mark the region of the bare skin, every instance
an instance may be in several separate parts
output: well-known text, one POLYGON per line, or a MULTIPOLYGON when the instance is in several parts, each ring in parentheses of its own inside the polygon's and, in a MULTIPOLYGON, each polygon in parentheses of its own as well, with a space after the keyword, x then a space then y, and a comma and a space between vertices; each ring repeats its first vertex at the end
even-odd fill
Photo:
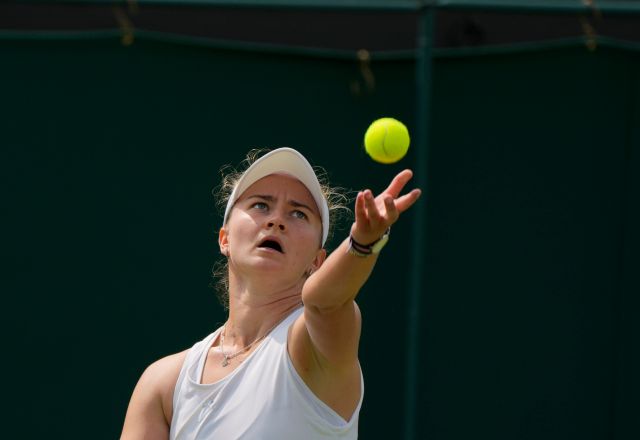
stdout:
MULTIPOLYGON (((362 258, 348 254, 348 240, 344 241, 328 258, 320 245, 321 223, 319 212, 311 195, 303 184, 290 176, 275 174, 259 180, 246 190, 234 206, 232 214, 218 235, 220 250, 229 259, 230 307, 224 343, 224 353, 235 353, 261 337, 302 303, 305 311, 289 329, 288 349, 293 365, 311 391, 345 420, 352 418, 360 397, 360 369, 357 355, 361 329, 361 315, 354 299, 374 268, 377 256, 362 258), (281 251, 260 246, 266 238, 276 241, 281 245, 281 251)), ((173 393, 179 372, 186 355, 185 351, 158 360, 145 370, 134 390, 124 423, 121 439, 167 439, 173 411, 172 405, 173 393)), ((397 175, 386 190, 375 198, 369 189, 358 193, 355 205, 355 219, 350 232, 357 242, 367 244, 375 241, 420 197, 420 190, 415 189, 400 197, 401 191, 412 176, 411 171, 405 170, 397 175)), ((260 344, 255 344, 224 367, 220 341, 218 337, 209 349, 201 383, 211 383, 222 379, 240 365, 260 344)))

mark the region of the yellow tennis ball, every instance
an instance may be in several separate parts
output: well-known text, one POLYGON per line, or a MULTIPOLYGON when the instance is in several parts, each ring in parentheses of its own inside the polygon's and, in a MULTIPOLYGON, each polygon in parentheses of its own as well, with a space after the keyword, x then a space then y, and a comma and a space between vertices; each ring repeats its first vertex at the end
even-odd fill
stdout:
POLYGON ((373 160, 385 164, 397 162, 405 156, 408 150, 410 142, 409 134, 406 126, 401 122, 392 118, 382 118, 375 121, 370 125, 365 134, 364 139, 365 150, 373 160))

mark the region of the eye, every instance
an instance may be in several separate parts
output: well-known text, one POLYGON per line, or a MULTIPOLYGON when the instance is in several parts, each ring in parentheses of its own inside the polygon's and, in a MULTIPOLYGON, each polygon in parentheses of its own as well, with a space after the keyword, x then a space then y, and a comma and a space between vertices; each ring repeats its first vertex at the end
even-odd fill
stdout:
POLYGON ((293 211, 292 215, 297 218, 302 219, 307 219, 307 215, 303 212, 299 210, 294 210, 296 211, 293 211))
POLYGON ((266 210, 268 209, 268 205, 266 203, 262 202, 257 202, 253 204, 252 203, 251 207, 259 210, 266 210))

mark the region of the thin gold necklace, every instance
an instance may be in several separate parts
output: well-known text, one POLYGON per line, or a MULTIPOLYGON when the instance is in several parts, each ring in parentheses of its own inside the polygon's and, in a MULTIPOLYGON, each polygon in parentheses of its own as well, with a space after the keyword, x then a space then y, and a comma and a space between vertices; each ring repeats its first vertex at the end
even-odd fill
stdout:
POLYGON ((224 367, 228 366, 230 360, 247 351, 255 344, 266 337, 267 335, 289 315, 287 314, 282 318, 261 336, 256 339, 248 345, 241 349, 233 353, 229 354, 225 353, 224 348, 224 342, 226 330, 226 323, 223 327, 220 337, 220 349, 223 356, 223 359, 220 366, 224 367))

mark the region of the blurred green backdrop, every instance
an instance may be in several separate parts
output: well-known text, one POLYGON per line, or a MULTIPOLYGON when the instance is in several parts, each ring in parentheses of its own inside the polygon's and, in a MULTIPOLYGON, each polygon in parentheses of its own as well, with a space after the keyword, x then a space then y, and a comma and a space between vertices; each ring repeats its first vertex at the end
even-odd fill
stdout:
MULTIPOLYGON (((372 61, 375 90, 357 92, 353 85, 363 80, 358 64, 347 59, 230 50, 143 38, 123 47, 118 37, 5 38, 0 38, 1 144, 3 308, 7 330, 5 414, 17 429, 11 438, 117 438, 130 395, 143 369, 159 357, 185 349, 218 327, 226 317, 211 288, 210 270, 217 256, 216 231, 221 221, 211 193, 223 164, 237 164, 251 147, 293 146, 327 169, 333 183, 354 190, 369 187, 379 192, 394 174, 405 167, 417 168, 416 145, 400 163, 385 167, 369 160, 361 147, 363 133, 374 118, 391 115, 406 122, 412 132, 425 121, 416 119, 416 65, 413 57, 372 61)), ((415 437, 433 439, 638 439, 640 269, 640 161, 640 58, 637 51, 604 45, 592 52, 580 43, 501 52, 434 53, 427 182, 422 203, 428 214, 424 242, 412 240, 413 211, 402 218, 370 281, 359 296, 364 322, 361 356, 366 388, 360 423, 360 438, 399 438, 405 429, 407 332, 412 246, 423 246, 419 350, 417 361, 415 437)), ((345 237, 350 222, 344 221, 329 248, 345 237)))

